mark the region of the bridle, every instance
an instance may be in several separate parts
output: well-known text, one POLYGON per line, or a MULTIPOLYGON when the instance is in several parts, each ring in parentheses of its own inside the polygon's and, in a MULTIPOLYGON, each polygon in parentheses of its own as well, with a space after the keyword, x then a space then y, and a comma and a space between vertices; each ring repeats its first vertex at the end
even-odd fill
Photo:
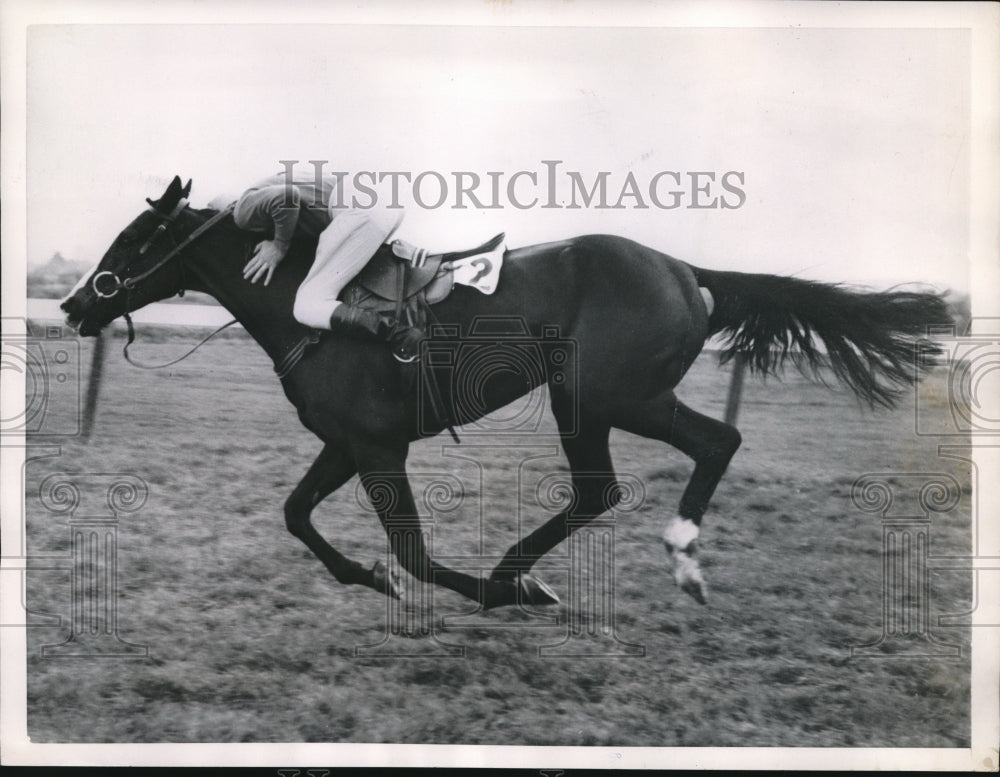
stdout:
MULTIPOLYGON (((153 274, 179 255, 199 237, 233 212, 234 205, 230 205, 210 218, 164 255, 153 266, 139 274, 122 280, 114 273, 110 271, 99 272, 91 279, 91 286, 96 295, 104 300, 116 296, 118 292, 124 289, 127 296, 137 284, 153 274), (99 286, 99 279, 109 275, 114 286, 103 292, 99 286)), ((161 217, 160 223, 139 250, 139 255, 145 254, 157 239, 167 232, 168 227, 188 205, 187 199, 181 198, 170 214, 163 214, 150 203, 147 209, 161 217)), ((130 314, 129 307, 127 303, 125 316, 127 321, 130 314)), ((182 287, 179 292, 183 295, 184 290, 182 287)))
MULTIPOLYGON (((234 319, 215 330, 182 356, 167 363, 156 365, 146 365, 132 359, 128 351, 135 339, 135 330, 131 315, 132 311, 131 295, 137 284, 155 273, 171 261, 179 257, 182 252, 206 232, 233 212, 235 205, 233 203, 210 218, 173 247, 151 267, 137 275, 121 279, 112 271, 103 271, 95 274, 91 281, 91 287, 98 298, 109 299, 117 295, 119 291, 125 291, 125 307, 123 315, 128 329, 128 338, 123 350, 126 360, 135 366, 145 369, 157 369, 173 365, 189 356, 206 342, 224 329, 238 322, 234 319), (105 276, 109 276, 113 284, 111 288, 103 291, 100 287, 99 280, 105 276)), ((160 236, 168 233, 168 227, 188 205, 187 199, 182 197, 169 214, 162 213, 148 200, 148 209, 159 216, 161 221, 151 235, 139 249, 139 255, 144 255, 160 236)), ((178 292, 182 297, 185 291, 183 280, 183 265, 181 265, 181 284, 178 292)))

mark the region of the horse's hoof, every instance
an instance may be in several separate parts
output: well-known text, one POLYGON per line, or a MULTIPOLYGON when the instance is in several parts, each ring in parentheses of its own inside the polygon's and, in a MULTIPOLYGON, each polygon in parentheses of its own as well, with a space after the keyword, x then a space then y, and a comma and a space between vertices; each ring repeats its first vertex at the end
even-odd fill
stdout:
POLYGON ((702 605, 707 603, 707 589, 697 557, 697 529, 687 522, 674 522, 664 534, 664 543, 673 572, 675 582, 683 592, 689 595, 702 605))
POLYGON ((674 567, 674 578, 676 583, 684 593, 689 595, 702 605, 707 603, 706 595, 707 589, 694 548, 690 547, 684 551, 675 551, 670 554, 674 567))
POLYGON ((541 580, 529 574, 520 574, 519 579, 522 596, 522 603, 536 605, 556 605, 560 604, 560 600, 556 592, 541 580))
POLYGON ((402 594, 400 581, 398 575, 392 570, 381 560, 376 560, 372 569, 375 590, 384 594, 394 599, 400 599, 402 594))
POLYGON ((519 605, 551 605, 561 603, 558 595, 546 584, 536 577, 526 573, 517 573, 516 580, 492 579, 487 581, 483 603, 484 610, 489 610, 504 606, 519 605))
POLYGON ((707 601, 706 595, 707 591, 703 580, 688 579, 680 583, 681 590, 689 595, 696 600, 699 604, 706 605, 707 601))

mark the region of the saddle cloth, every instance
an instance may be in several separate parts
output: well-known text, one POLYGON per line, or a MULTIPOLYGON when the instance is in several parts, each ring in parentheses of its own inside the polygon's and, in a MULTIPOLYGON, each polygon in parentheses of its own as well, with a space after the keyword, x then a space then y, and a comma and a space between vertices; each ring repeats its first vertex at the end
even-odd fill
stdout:
POLYGON ((345 288, 340 297, 344 302, 382 311, 406 309, 411 315, 419 303, 434 304, 446 298, 455 284, 472 286, 487 294, 492 294, 496 288, 505 250, 505 233, 500 233, 482 245, 468 250, 426 256, 421 266, 412 267, 409 260, 416 249, 398 240, 382 246, 365 267, 345 288))

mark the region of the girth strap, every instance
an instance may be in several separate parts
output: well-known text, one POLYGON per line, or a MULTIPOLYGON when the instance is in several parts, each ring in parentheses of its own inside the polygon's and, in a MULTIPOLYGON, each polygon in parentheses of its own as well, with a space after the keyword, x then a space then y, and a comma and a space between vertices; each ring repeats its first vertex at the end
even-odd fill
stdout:
POLYGON ((283 379, 294 369, 304 356, 306 350, 309 346, 319 342, 322 332, 319 330, 312 330, 309 334, 302 338, 299 342, 294 345, 280 362, 274 366, 274 370, 279 379, 283 379))

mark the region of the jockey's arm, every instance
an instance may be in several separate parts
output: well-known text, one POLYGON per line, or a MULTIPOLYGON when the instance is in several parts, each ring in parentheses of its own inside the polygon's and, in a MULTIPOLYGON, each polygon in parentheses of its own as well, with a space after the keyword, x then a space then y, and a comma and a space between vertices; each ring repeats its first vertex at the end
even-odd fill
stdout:
POLYGON ((252 189, 243 194, 237 202, 234 212, 234 220, 239 227, 253 231, 267 231, 273 227, 274 238, 260 243, 244 269, 244 277, 255 283, 262 278, 267 286, 275 269, 285 256, 294 236, 300 213, 301 197, 298 187, 281 184, 252 189))

